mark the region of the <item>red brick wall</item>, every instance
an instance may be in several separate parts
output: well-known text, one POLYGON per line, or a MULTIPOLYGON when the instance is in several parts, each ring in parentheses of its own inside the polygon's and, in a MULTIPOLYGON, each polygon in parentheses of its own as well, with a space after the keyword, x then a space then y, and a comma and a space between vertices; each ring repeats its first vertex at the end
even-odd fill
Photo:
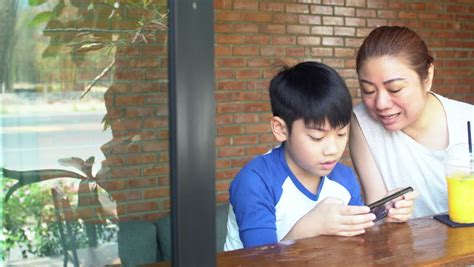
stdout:
MULTIPOLYGON (((336 68, 345 79, 356 102, 360 102, 355 67, 355 54, 364 37, 377 25, 404 25, 414 29, 426 40, 435 58, 435 78, 433 91, 452 98, 474 103, 474 1, 468 0, 425 2, 416 1, 360 0, 278 0, 215 0, 215 59, 216 81, 215 87, 217 136, 216 141, 216 180, 217 202, 228 201, 228 186, 239 169, 252 157, 269 149, 275 144, 269 125, 271 114, 267 91, 268 81, 282 64, 291 64, 305 60, 321 61, 336 68)), ((112 178, 108 185, 119 204, 119 213, 123 216, 154 218, 169 210, 168 182, 166 49, 162 39, 155 42, 139 43, 118 53, 118 62, 113 85, 108 91, 106 97, 108 115, 115 139, 103 147, 108 163, 112 168, 112 178)), ((349 155, 346 151, 342 161, 350 165, 349 155)))

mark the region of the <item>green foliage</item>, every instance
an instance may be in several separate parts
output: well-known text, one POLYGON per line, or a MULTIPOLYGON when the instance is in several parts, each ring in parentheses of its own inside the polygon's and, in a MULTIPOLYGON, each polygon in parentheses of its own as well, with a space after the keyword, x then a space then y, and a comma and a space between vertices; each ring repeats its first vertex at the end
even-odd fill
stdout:
MULTIPOLYGON (((17 247, 20 248, 22 255, 25 259, 30 254, 37 256, 49 256, 62 254, 61 238, 59 233, 59 225, 55 215, 55 210, 49 186, 45 186, 44 183, 35 183, 20 188, 12 195, 8 202, 3 204, 0 211, 3 215, 2 226, 2 232, 0 236, 1 258, 3 261, 10 250, 17 247)), ((69 249, 73 245, 77 248, 88 247, 88 241, 87 234, 84 229, 84 223, 80 220, 70 221, 70 224, 76 240, 76 244, 66 244, 69 249)), ((115 241, 116 237, 117 229, 116 225, 99 225, 98 239, 103 242, 115 241)), ((14 184, 14 180, 6 179, 2 176, 1 183, 2 195, 5 196, 7 190, 14 184)), ((70 240, 66 238, 66 243, 70 240)))
MULTIPOLYGON (((50 46, 45 49, 49 51, 42 54, 46 57, 58 55, 56 46, 64 46, 73 57, 82 54, 103 49, 110 49, 118 46, 127 44, 137 39, 137 35, 142 35, 156 31, 166 29, 166 10, 164 1, 156 0, 130 0, 122 1, 100 0, 83 0, 67 1, 61 0, 49 11, 41 12, 33 19, 32 24, 37 25, 46 22, 46 26, 43 34, 50 37, 50 46), (155 24, 155 27, 148 27, 155 24)), ((45 1, 36 1, 30 0, 30 5, 38 6, 45 3, 45 1)), ((79 65, 83 63, 80 57, 74 62, 79 65)))
MULTIPOLYGON (((53 0, 30 0, 30 6, 47 6, 49 10, 41 12, 34 17, 30 25, 46 25, 42 33, 49 38, 49 44, 41 53, 42 59, 51 58, 68 53, 76 66, 82 66, 86 60, 86 55, 94 52, 101 51, 108 53, 113 53, 121 48, 136 42, 147 42, 157 36, 157 31, 167 31, 167 15, 166 0, 60 0, 56 0, 54 7, 50 6, 53 0)), ((115 63, 114 59, 110 64, 95 76, 82 93, 81 98, 102 78, 111 70, 115 63)))

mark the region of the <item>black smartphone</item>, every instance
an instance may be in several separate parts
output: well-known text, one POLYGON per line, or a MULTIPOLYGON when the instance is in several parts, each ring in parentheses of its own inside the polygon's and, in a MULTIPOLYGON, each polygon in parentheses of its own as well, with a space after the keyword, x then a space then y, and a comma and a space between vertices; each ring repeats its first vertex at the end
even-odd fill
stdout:
POLYGON ((370 212, 375 214, 376 218, 374 222, 378 221, 386 217, 390 208, 393 207, 393 203, 391 201, 396 198, 408 192, 414 191, 412 187, 407 187, 390 195, 383 198, 368 205, 369 209, 370 207, 370 212))

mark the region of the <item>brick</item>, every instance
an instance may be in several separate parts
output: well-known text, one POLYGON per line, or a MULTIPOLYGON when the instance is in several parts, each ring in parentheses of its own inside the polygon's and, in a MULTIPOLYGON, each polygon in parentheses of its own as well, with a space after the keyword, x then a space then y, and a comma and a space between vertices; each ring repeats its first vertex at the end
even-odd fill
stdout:
POLYGON ((333 35, 334 33, 334 27, 330 26, 313 26, 315 27, 311 27, 311 32, 312 34, 321 35, 333 35))
POLYGON ((335 48, 334 50, 336 58, 337 57, 354 57, 356 52, 356 50, 351 48, 335 48))
POLYGON ((389 1, 387 0, 367 0, 367 7, 370 8, 378 9, 387 8, 388 6, 387 2, 389 1))
POLYGON ((148 189, 144 190, 143 194, 143 198, 145 199, 156 198, 165 197, 169 197, 171 193, 169 187, 159 187, 161 188, 156 188, 148 189))
POLYGON ((149 117, 154 115, 154 113, 155 109, 152 107, 126 107, 124 111, 124 116, 127 117, 149 117))
POLYGON ((370 28, 357 28, 357 31, 356 36, 358 37, 362 37, 364 38, 369 35, 369 33, 374 29, 370 28))
POLYGON ((353 26, 362 27, 366 26, 366 19, 362 18, 355 18, 347 17, 346 16, 344 25, 347 26, 353 26))
POLYGON ((247 66, 252 67, 267 67, 271 65, 272 61, 270 58, 266 58, 259 57, 255 58, 251 58, 247 60, 247 66))
MULTIPOLYGON (((387 25, 387 20, 381 19, 367 19, 367 27, 378 27, 383 25, 387 25)), ((398 25, 399 25, 399 22, 395 23, 398 25)))
POLYGON ((217 85, 218 90, 240 90, 245 89, 245 82, 241 81, 219 81, 217 85))
POLYGON ((119 167, 117 168, 112 168, 111 171, 111 176, 113 177, 117 177, 121 176, 126 177, 138 177, 140 174, 141 170, 140 168, 130 167, 119 167))
POLYGON ((233 122, 237 124, 246 123, 255 123, 259 121, 259 118, 257 114, 247 113, 243 113, 241 114, 236 114, 234 115, 233 122))
POLYGON ((399 11, 398 13, 398 17, 401 19, 416 19, 417 17, 417 13, 415 12, 399 11))
POLYGON ((321 2, 325 5, 333 5, 344 6, 344 0, 324 0, 321 2))
POLYGON ((333 37, 323 37, 322 40, 322 45, 327 46, 342 46, 344 43, 343 38, 333 37))
POLYGON ((270 37, 269 36, 259 35, 254 35, 250 36, 245 36, 245 44, 256 44, 261 45, 268 44, 270 39, 270 37))
POLYGON ((158 209, 158 205, 157 202, 152 201, 154 202, 149 202, 131 203, 127 204, 127 212, 130 213, 139 212, 143 212, 150 211, 158 209))
POLYGON ((257 78, 260 78, 262 75, 260 71, 258 70, 238 70, 240 71, 236 71, 236 78, 239 79, 257 78))
POLYGON ((323 16, 322 20, 324 25, 344 25, 344 21, 343 17, 337 17, 323 16))
POLYGON ((241 112, 243 111, 243 107, 241 104, 235 103, 217 103, 217 112, 220 113, 237 112, 241 112))
POLYGON ((269 85, 269 81, 268 80, 265 80, 261 81, 247 81, 247 89, 250 90, 258 90, 265 89, 265 93, 269 85))
POLYGON ((247 92, 238 92, 234 93, 233 98, 234 101, 254 101, 260 99, 260 92, 249 92, 245 91, 247 92))
POLYGON ((251 155, 250 156, 244 157, 242 157, 231 159, 231 167, 238 168, 240 169, 241 168, 247 163, 255 156, 251 155))
POLYGON ((128 178, 127 184, 128 188, 136 188, 151 187, 156 186, 158 181, 157 181, 156 177, 152 177, 148 178, 140 177, 141 178, 129 179, 128 178))
POLYGON ((148 167, 143 169, 143 175, 146 176, 156 175, 169 174, 169 166, 167 165, 163 166, 158 166, 148 167))
POLYGON ((125 192, 115 192, 113 196, 114 200, 120 202, 137 200, 141 200, 142 198, 142 191, 127 191, 125 192))
POLYGON ((325 57, 329 56, 333 56, 333 48, 325 48, 320 47, 316 48, 312 48, 311 51, 311 56, 321 56, 325 57))
POLYGON ((291 34, 309 34, 310 32, 310 28, 309 26, 297 25, 290 25, 288 26, 287 27, 287 32, 291 34))
POLYGON ((216 43, 219 44, 240 44, 244 43, 244 37, 240 35, 217 35, 216 38, 216 43))
POLYGON ((231 137, 229 136, 218 136, 216 137, 216 141, 215 143, 217 147, 222 146, 230 145, 231 143, 231 137))
POLYGON ((253 0, 240 0, 238 1, 234 1, 233 5, 233 9, 238 10, 258 10, 258 2, 257 2, 253 0))
POLYGON ((231 11, 222 11, 216 13, 216 19, 215 17, 216 22, 233 21, 244 21, 245 17, 245 14, 241 12, 231 11))
POLYGON ((259 12, 257 13, 250 13, 246 14, 245 19, 246 21, 259 22, 271 22, 272 20, 272 14, 270 13, 259 12))
MULTIPOLYGON (((319 37, 298 37, 297 41, 298 45, 317 45, 321 44, 321 38, 319 37)), ((324 41, 324 38, 328 38, 326 37, 323 38, 324 41)))
POLYGON ((143 70, 123 69, 116 69, 115 74, 115 79, 125 81, 140 81, 144 79, 144 72, 143 70))
POLYGON ((324 63, 334 68, 340 68, 344 67, 344 61, 343 59, 329 58, 325 58, 324 60, 323 58, 323 63, 324 63))
POLYGON ((262 47, 260 50, 260 54, 264 56, 283 56, 285 51, 285 49, 284 48, 270 47, 262 47))
POLYGON ((268 133, 264 134, 260 134, 259 137, 259 143, 276 143, 276 141, 274 135, 271 133, 268 133))
POLYGON ((234 47, 232 51, 232 54, 236 56, 245 56, 254 55, 258 55, 259 51, 259 48, 254 46, 245 46, 243 47, 234 47))
POLYGON ((232 7, 232 0, 215 0, 214 3, 214 8, 217 9, 231 9, 232 7))
POLYGON ((128 155, 127 158, 127 164, 145 164, 150 163, 157 162, 157 158, 156 154, 139 153, 141 154, 133 155, 128 155))
POLYGON ((333 7, 331 6, 315 5, 311 5, 311 9, 310 9, 312 14, 325 15, 333 15, 333 7))
POLYGON ((242 136, 237 136, 233 137, 233 145, 242 145, 257 144, 257 136, 255 135, 246 135, 242 136))
POLYGON ((308 5, 304 4, 285 4, 286 12, 291 13, 302 13, 306 14, 309 13, 310 10, 308 5))
POLYGON ((216 114, 216 124, 219 125, 228 124, 232 122, 233 122, 233 114, 216 114))
POLYGON ((244 154, 244 149, 241 147, 221 147, 217 149, 217 156, 222 158, 229 157, 243 156, 244 154))
POLYGON ((356 9, 356 17, 363 17, 367 18, 376 17, 377 13, 376 10, 370 9, 358 9, 360 8, 356 9))
POLYGON ((234 30, 235 32, 248 33, 257 33, 259 30, 259 26, 256 24, 234 24, 234 30))
POLYGON ((349 7, 334 7, 334 15, 341 16, 349 16, 351 17, 355 16, 355 8, 349 7))
POLYGON ((280 12, 284 11, 284 4, 282 3, 277 3, 268 2, 264 3, 260 3, 259 9, 262 11, 267 11, 280 12))
POLYGON ((355 36, 355 28, 351 27, 334 27, 334 35, 339 36, 355 36))
POLYGON ((320 16, 310 15, 299 15, 298 18, 299 23, 302 24, 306 24, 317 25, 321 24, 321 18, 320 16))
POLYGON ((216 169, 223 169, 231 167, 231 161, 227 159, 221 159, 217 158, 216 161, 216 169))
POLYGON ((244 130, 243 126, 237 125, 230 125, 228 126, 222 126, 217 128, 217 133, 219 136, 230 135, 241 134, 245 131, 244 130))
POLYGON ((245 125, 245 133, 249 134, 258 133, 266 133, 271 132, 271 128, 269 124, 270 123, 261 123, 259 124, 253 124, 245 125))
POLYGON ((218 181, 220 182, 216 182, 216 191, 227 191, 229 188, 229 183, 226 181, 218 181))
POLYGON ((270 110, 270 106, 269 103, 247 103, 243 104, 243 111, 246 112, 251 112, 264 111, 268 111, 270 110))
POLYGON ((246 150, 246 154, 249 155, 259 155, 264 153, 268 151, 271 147, 267 145, 261 145, 259 146, 255 146, 247 147, 246 150))
POLYGON ((215 72, 216 78, 217 80, 224 79, 230 79, 234 77, 234 71, 232 70, 228 70, 216 69, 215 72))
MULTIPOLYGON (((392 18, 392 19, 396 17, 396 12, 391 10, 377 10, 377 17, 379 18, 388 19, 392 18)), ((421 18, 424 19, 429 19, 427 18, 421 18)), ((420 15, 421 17, 421 14, 420 15)))
POLYGON ((269 24, 262 26, 261 31, 261 32, 272 33, 279 33, 281 34, 286 33, 286 26, 284 25, 270 24, 269 24))
POLYGON ((296 44, 296 37, 292 36, 273 36, 270 42, 271 44, 278 45, 292 45, 296 44))
POLYGON ((164 141, 159 141, 143 142, 142 145, 142 150, 145 152, 150 152, 167 151, 169 147, 168 141, 166 140, 164 141))
POLYGON ((306 54, 306 48, 300 47, 296 47, 294 48, 287 48, 286 51, 287 56, 292 57, 304 57, 306 54))
POLYGON ((216 63, 217 67, 243 67, 247 64, 246 63, 245 59, 241 58, 231 57, 227 58, 226 56, 226 58, 222 58, 218 59, 216 63))
POLYGON ((220 170, 216 171, 216 177, 218 180, 229 179, 230 179, 234 178, 237 174, 239 170, 240 169, 231 169, 229 170, 220 170))
POLYGON ((298 21, 298 15, 294 14, 282 13, 284 14, 273 14, 273 17, 272 22, 278 24, 282 23, 285 24, 296 24, 298 21))

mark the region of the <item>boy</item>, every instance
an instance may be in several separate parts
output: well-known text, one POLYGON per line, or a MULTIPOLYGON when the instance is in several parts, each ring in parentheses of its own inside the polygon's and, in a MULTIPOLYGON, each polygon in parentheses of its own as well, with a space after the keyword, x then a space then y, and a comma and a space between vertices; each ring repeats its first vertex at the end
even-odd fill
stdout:
POLYGON ((352 170, 348 167, 337 162, 342 155, 348 139, 349 123, 352 112, 352 101, 351 96, 343 80, 335 70, 321 63, 313 62, 303 62, 279 72, 271 81, 269 90, 273 115, 271 126, 274 136, 281 144, 265 154, 258 156, 245 165, 232 182, 230 188, 230 204, 228 224, 228 232, 224 249, 231 250, 274 243, 284 240, 290 240, 319 235, 330 235, 351 236, 364 233, 366 228, 372 226, 375 217, 363 203, 358 182, 352 170))

